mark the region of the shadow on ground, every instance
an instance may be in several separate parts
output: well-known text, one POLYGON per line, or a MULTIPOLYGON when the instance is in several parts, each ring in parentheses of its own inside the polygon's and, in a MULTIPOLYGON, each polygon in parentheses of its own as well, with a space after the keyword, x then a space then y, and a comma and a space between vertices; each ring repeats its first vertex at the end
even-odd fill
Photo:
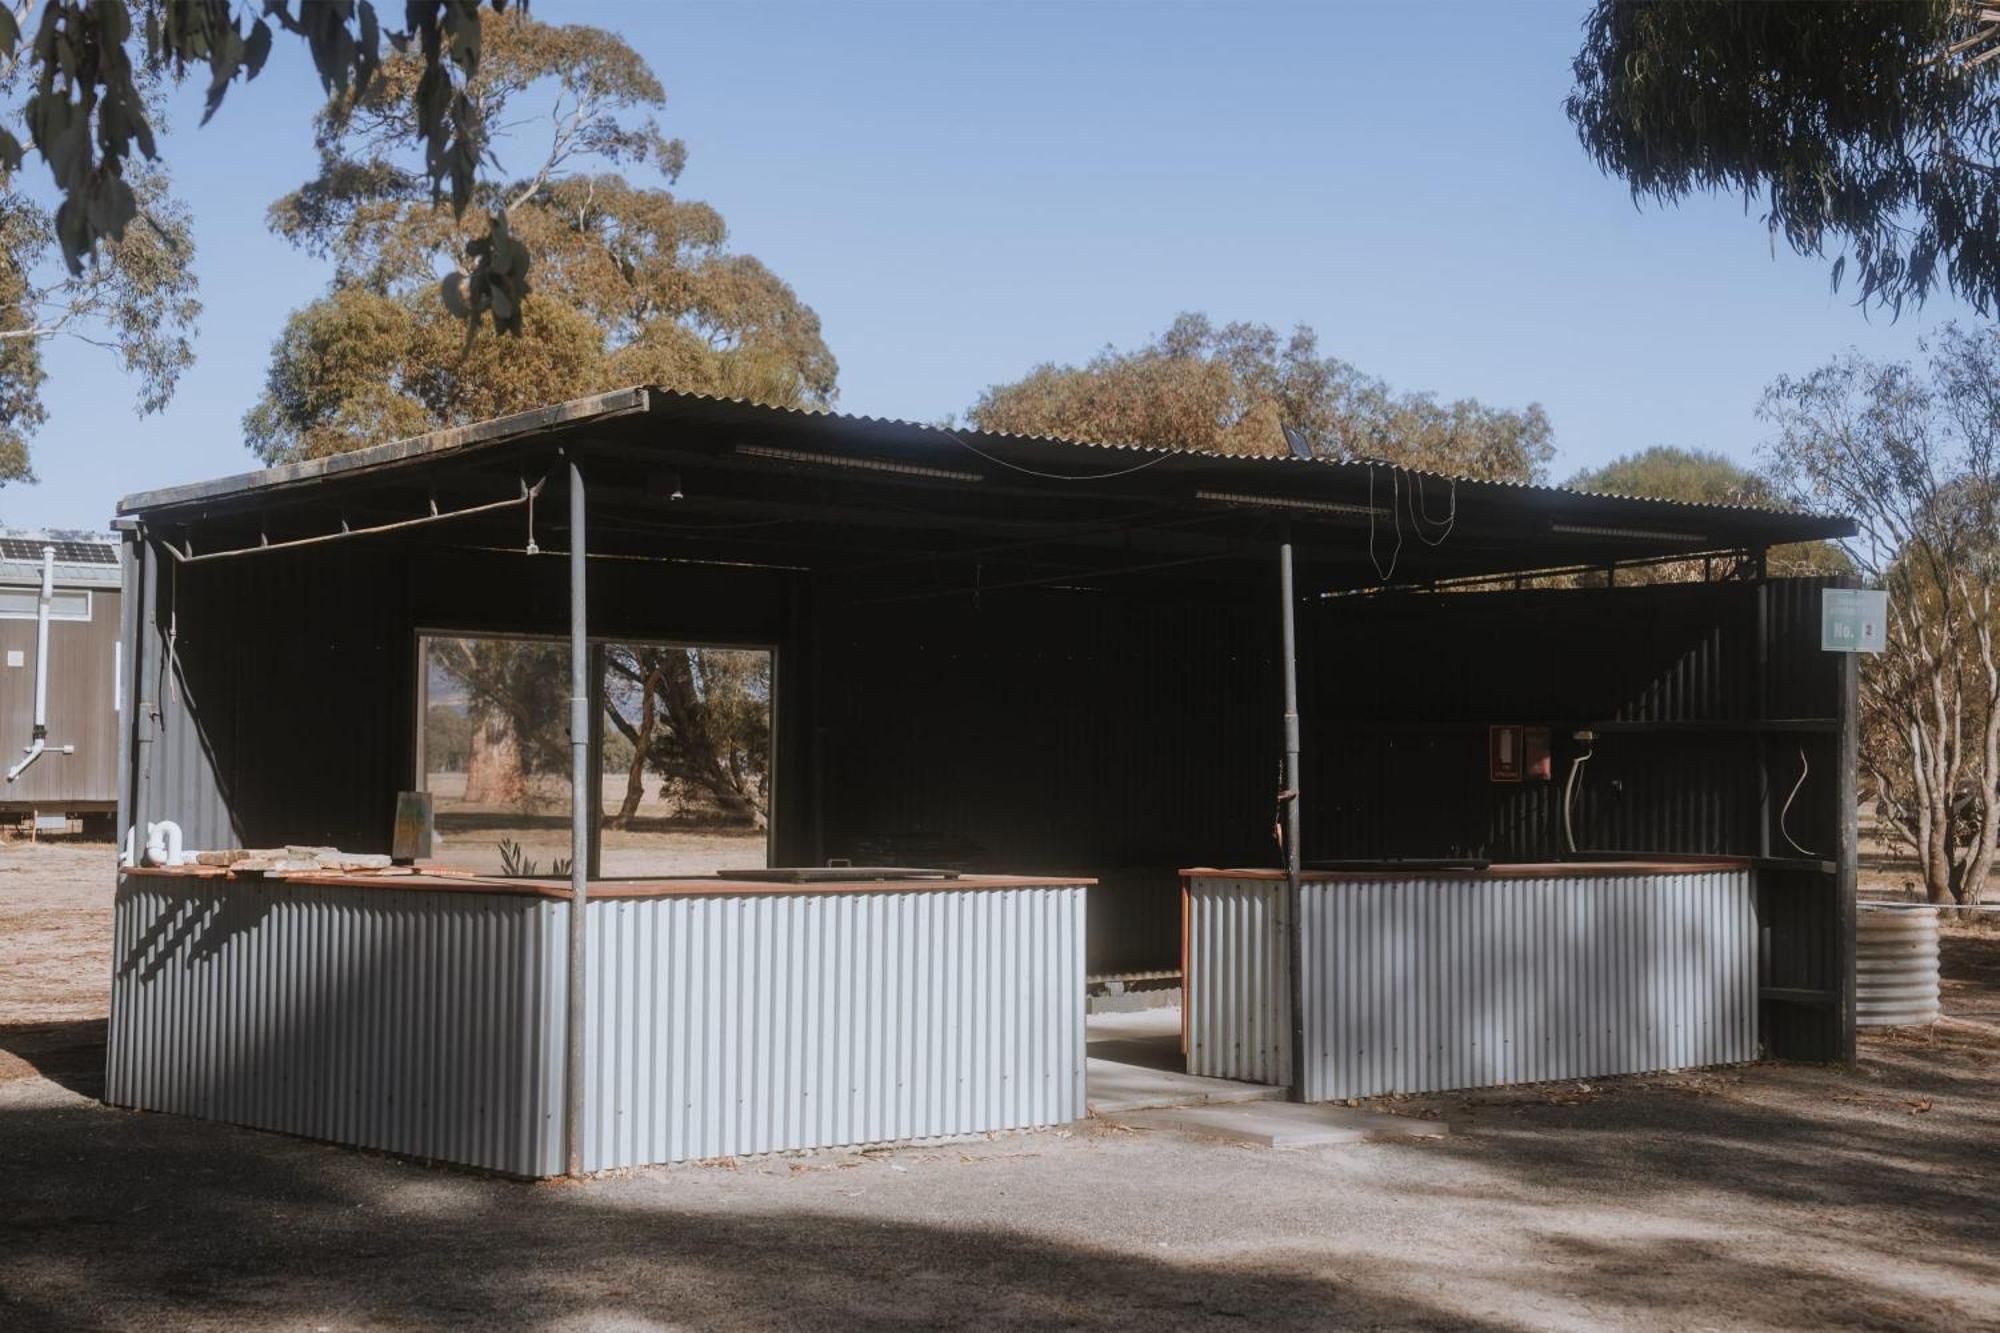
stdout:
POLYGON ((109 1109, 88 1101, 102 1082, 101 1022, 0 1028, 0 1145, 0 1328, 313 1326, 1042 1327, 1155 1330, 1193 1326, 1491 1328, 1549 1325, 1964 1328, 2000 1325, 2000 1044, 1993 1029, 1960 1023, 1867 1037, 1861 1070, 1781 1065, 1396 1102, 1395 1109, 1444 1108, 1454 1135, 1437 1144, 1265 1153, 1130 1134, 1047 1135, 892 1158, 642 1172, 580 1184, 524 1185, 221 1125, 109 1109))
POLYGON ((655 1322, 676 1327, 930 1328, 945 1325, 1160 1329, 1219 1322, 1273 1329, 1326 1326, 1480 1327, 1408 1298, 1296 1273, 1183 1264, 991 1227, 889 1222, 801 1211, 720 1213, 631 1206, 601 1197, 608 1183, 524 1185, 416 1166, 366 1154, 190 1121, 83 1107, 0 1111, 7 1176, 0 1232, 0 1324, 14 1330, 195 1324, 250 1327, 372 1323, 500 1326, 655 1322))
POLYGON ((36 1023, 0 1024, 0 1084, 17 1078, 38 1077, 92 1100, 102 1096, 104 1088, 107 1022, 101 1019, 36 1023))

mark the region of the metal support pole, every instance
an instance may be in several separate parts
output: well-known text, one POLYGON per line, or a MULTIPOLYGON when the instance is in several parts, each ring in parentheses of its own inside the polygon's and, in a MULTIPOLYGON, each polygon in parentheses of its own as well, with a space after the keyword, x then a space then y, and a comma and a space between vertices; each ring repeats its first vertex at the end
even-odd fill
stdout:
POLYGON ((1292 545, 1288 541, 1280 546, 1280 572, 1284 708, 1285 786, 1288 793, 1285 806, 1286 870, 1295 882, 1301 867, 1299 837, 1300 815, 1300 758, 1301 750, 1297 687, 1295 609, 1292 545))
POLYGON ((587 872, 589 878, 603 878, 602 862, 603 798, 604 774, 601 758, 604 752, 605 724, 605 692, 607 645, 595 642, 589 649, 589 755, 592 761, 589 766, 589 857, 587 872))
POLYGON ((1284 817, 1288 922, 1287 935, 1289 993, 1291 1100, 1303 1100, 1305 1045, 1303 1002, 1303 900, 1300 880, 1302 864, 1300 840, 1301 814, 1301 735, 1298 710, 1297 666, 1293 550, 1289 539, 1280 545, 1280 575, 1284 716, 1283 720, 1285 800, 1284 817))
MULTIPOLYGON (((1771 589, 1760 568, 1755 593, 1753 704, 1752 718, 1760 722, 1769 715, 1769 672, 1771 619, 1770 608, 1771 589)), ((1758 793, 1757 826, 1755 855, 1769 858, 1772 854, 1772 798, 1770 770, 1771 736, 1760 731, 1755 736, 1758 793)), ((1726 848, 1705 849, 1717 851, 1731 850, 1726 848)))
POLYGON ((570 610, 570 733, 572 764, 571 890, 566 997, 564 1142, 568 1175, 582 1175, 585 1119, 586 1001, 586 925, 590 847, 590 706, 588 625, 586 599, 586 495, 581 471, 573 457, 568 462, 570 610))
POLYGON ((152 772, 159 706, 152 690, 153 654, 150 650, 155 637, 158 570, 157 556, 148 534, 142 531, 138 536, 137 603, 132 621, 135 631, 131 652, 133 678, 131 696, 136 707, 130 720, 135 741, 134 750, 132 823, 133 857, 135 866, 143 861, 147 839, 147 822, 156 816, 151 804, 152 772))
MULTIPOLYGON (((1833 983, 1839 998, 1835 1012, 1837 1057, 1851 1067, 1856 1061, 1856 960, 1858 841, 1859 654, 1848 652, 1838 654, 1838 731, 1836 748, 1838 768, 1835 786, 1837 841, 1833 925, 1837 973, 1833 983)), ((1856 580, 1848 579, 1845 586, 1854 586, 1856 580)))

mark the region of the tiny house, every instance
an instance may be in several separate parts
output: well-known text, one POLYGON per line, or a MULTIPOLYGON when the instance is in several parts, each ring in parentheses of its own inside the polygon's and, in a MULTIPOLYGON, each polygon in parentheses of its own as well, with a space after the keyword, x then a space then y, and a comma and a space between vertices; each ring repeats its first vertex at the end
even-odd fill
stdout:
POLYGON ((117 801, 122 648, 119 544, 114 537, 82 533, 0 530, 0 769, 7 776, 0 788, 0 813, 44 829, 65 829, 72 819, 81 820, 86 830, 110 835, 117 801))

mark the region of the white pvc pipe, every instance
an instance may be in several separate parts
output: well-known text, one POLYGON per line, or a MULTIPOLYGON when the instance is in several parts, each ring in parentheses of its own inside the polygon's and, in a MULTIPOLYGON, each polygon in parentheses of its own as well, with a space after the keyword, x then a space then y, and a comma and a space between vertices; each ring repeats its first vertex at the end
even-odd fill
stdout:
POLYGON ((25 757, 7 771, 6 780, 13 782, 47 750, 46 719, 49 621, 54 589, 55 547, 45 544, 42 549, 43 563, 41 588, 38 600, 36 662, 33 729, 31 742, 25 749, 25 757))
POLYGON ((184 852, 182 844, 183 836, 180 827, 171 820, 148 824, 147 831, 146 863, 154 866, 174 866, 184 864, 193 856, 184 852))
POLYGON ((54 592, 54 575, 55 549, 53 545, 45 545, 42 549, 43 563, 41 588, 38 603, 38 631, 34 707, 34 738, 40 740, 46 737, 47 680, 49 623, 54 592))

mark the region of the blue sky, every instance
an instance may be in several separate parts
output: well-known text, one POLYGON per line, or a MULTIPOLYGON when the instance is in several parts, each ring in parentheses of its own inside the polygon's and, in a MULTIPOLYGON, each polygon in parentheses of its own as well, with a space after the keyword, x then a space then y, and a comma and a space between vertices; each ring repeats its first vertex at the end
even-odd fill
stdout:
MULTIPOLYGON (((760 256, 818 310, 841 367, 841 410, 928 419, 964 409, 985 386, 1031 367, 1145 339, 1181 310, 1319 329, 1323 349, 1401 387, 1548 409, 1560 451, 1555 477, 1658 442, 1714 449, 1748 460, 1763 434, 1753 412, 1764 384, 1853 346, 1878 356, 1908 356, 1924 332, 1969 313, 1943 298, 1895 323, 1828 293, 1826 264, 1772 251, 1763 226, 1734 199, 1644 211, 1585 159, 1561 110, 1584 0, 1525 4, 699 3, 535 0, 543 21, 587 21, 622 31, 652 63, 670 92, 663 126, 690 147, 679 191, 720 208, 738 248, 760 256)), ((191 88, 165 146, 181 190, 196 212, 205 312, 196 366, 166 413, 139 420, 106 352, 74 343, 50 348, 49 422, 34 446, 41 484, 0 490, 0 522, 100 527, 123 492, 249 468, 239 421, 260 390, 268 348, 288 312, 323 289, 326 269, 266 234, 264 207, 308 175, 315 88, 296 43, 284 41, 262 79, 234 90, 214 123, 198 129, 191 88)))

